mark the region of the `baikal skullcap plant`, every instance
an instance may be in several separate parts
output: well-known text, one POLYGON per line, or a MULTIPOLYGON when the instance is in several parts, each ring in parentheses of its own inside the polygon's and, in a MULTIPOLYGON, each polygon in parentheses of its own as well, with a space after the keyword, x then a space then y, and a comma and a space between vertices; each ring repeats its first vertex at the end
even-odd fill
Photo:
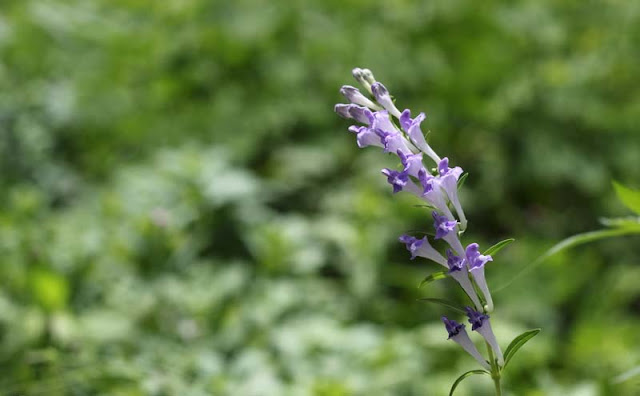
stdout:
POLYGON ((503 352, 492 328, 490 315, 494 313, 494 304, 484 271, 493 260, 492 255, 514 240, 510 239, 499 242, 482 253, 479 244, 474 242, 463 245, 461 238, 468 224, 458 193, 460 187, 466 175, 460 166, 451 167, 449 158, 439 156, 426 140, 421 127, 426 117, 423 112, 413 117, 409 109, 399 110, 387 88, 377 80, 369 69, 354 68, 352 73, 357 82, 363 87, 364 92, 347 84, 339 90, 349 103, 335 105, 334 109, 337 114, 356 123, 347 129, 355 135, 357 145, 361 148, 372 146, 381 148, 383 152, 398 156, 399 164, 397 169, 382 169, 381 173, 385 176, 394 193, 404 192, 412 194, 431 210, 431 217, 436 239, 444 240, 448 246, 444 254, 433 247, 427 235, 421 238, 410 235, 401 235, 398 240, 405 245, 412 260, 420 257, 441 265, 444 269, 425 278, 421 285, 439 279, 450 277, 459 285, 468 297, 469 301, 465 309, 457 308, 457 304, 433 298, 423 300, 439 303, 454 310, 459 316, 466 315, 472 333, 476 333, 486 344, 488 352, 484 356, 477 348, 460 317, 452 318, 441 316, 449 339, 456 343, 477 361, 481 369, 468 371, 456 379, 451 387, 450 396, 464 378, 476 374, 487 374, 493 379, 496 395, 501 395, 501 378, 508 363, 518 349, 538 333, 539 329, 527 331, 515 338, 503 352))

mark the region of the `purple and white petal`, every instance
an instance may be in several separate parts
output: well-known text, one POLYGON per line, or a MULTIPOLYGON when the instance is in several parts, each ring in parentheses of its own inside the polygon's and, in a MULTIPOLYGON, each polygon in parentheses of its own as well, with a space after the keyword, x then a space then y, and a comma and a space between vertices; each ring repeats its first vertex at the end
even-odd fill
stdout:
POLYGON ((418 178, 420 170, 424 168, 422 161, 422 153, 414 154, 406 154, 400 149, 397 153, 400 159, 405 171, 407 171, 409 175, 418 178))
POLYGON ((348 111, 352 118, 359 122, 367 125, 371 125, 374 121, 373 112, 367 108, 353 104, 350 106, 348 111))
POLYGON ((381 110, 382 108, 374 103, 370 99, 365 96, 356 88, 352 86, 346 85, 341 87, 340 92, 344 97, 352 103, 358 105, 363 106, 375 110, 381 110))
POLYGON ((417 148, 433 159, 436 164, 440 162, 440 157, 435 152, 427 143, 421 130, 420 125, 426 117, 424 113, 420 113, 415 119, 410 119, 410 110, 405 110, 401 116, 400 121, 401 125, 408 135, 410 139, 417 148))
POLYGON ((463 171, 461 167, 449 168, 448 165, 448 158, 444 157, 438 164, 438 170, 440 175, 442 188, 443 188, 456 211, 460 219, 461 228, 462 230, 466 229, 467 224, 467 220, 466 218, 458 197, 458 188, 457 183, 463 171))
POLYGON ((375 146, 385 148, 379 136, 371 129, 367 127, 363 126, 350 126, 348 130, 356 134, 357 143, 360 148, 363 148, 369 146, 375 146))
POLYGON ((349 113, 349 108, 353 105, 349 104, 336 104, 334 107, 334 112, 335 112, 341 117, 347 119, 349 119, 353 118, 349 113))
POLYGON ((392 115, 397 118, 400 118, 401 114, 394 104, 388 91, 384 85, 379 82, 374 82, 371 86, 372 93, 376 99, 377 102, 383 107, 392 115))
POLYGON ((401 152, 406 155, 411 155, 412 153, 407 144, 409 142, 399 132, 393 133, 386 133, 379 130, 376 130, 382 141, 384 145, 384 152, 389 153, 396 153, 401 152))
POLYGON ((381 171, 383 175, 387 176, 387 182, 393 186, 393 193, 398 193, 396 192, 402 191, 409 181, 408 175, 405 171, 401 172, 386 168, 381 171))
POLYGON ((487 304, 487 311, 492 312, 494 307, 492 299, 485 277, 484 266, 487 262, 492 261, 492 257, 489 255, 482 255, 479 251, 479 247, 477 243, 468 244, 466 251, 466 259, 469 270, 473 277, 475 282, 482 292, 487 304))
POLYGON ((373 121, 371 127, 374 129, 378 129, 386 133, 395 134, 400 132, 395 126, 390 119, 389 114, 386 110, 380 110, 382 111, 377 111, 373 113, 373 121))
POLYGON ((470 339, 465 329, 465 325, 457 322, 454 320, 450 320, 443 315, 442 319, 448 333, 448 338, 460 345, 464 350, 477 360, 480 365, 485 369, 490 370, 490 366, 470 339))
POLYGON ((449 209, 446 202, 446 196, 444 192, 440 187, 438 178, 434 177, 427 173, 426 169, 422 168, 419 172, 418 178, 423 188, 422 197, 426 202, 440 211, 450 220, 454 220, 454 216, 449 209))
POLYGON ((405 243, 406 247, 411 253, 411 257, 412 261, 417 256, 429 259, 447 268, 448 268, 447 262, 445 258, 436 250, 430 245, 426 236, 422 239, 418 239, 412 236, 408 235, 402 235, 399 239, 400 242, 405 243))
POLYGON ((454 220, 450 220, 445 216, 440 215, 437 211, 432 212, 432 216, 434 219, 434 227, 436 232, 435 239, 443 239, 460 255, 464 255, 465 253, 461 243, 457 232, 457 228, 458 222, 454 220))
POLYGON ((472 330, 477 331, 488 343, 498 359, 498 364, 503 367, 504 364, 504 357, 494 334, 489 320, 489 316, 478 311, 476 311, 469 307, 466 307, 467 315, 472 326, 472 330))
POLYGON ((447 248, 447 263, 449 267, 449 271, 448 273, 453 279, 457 281, 475 305, 477 309, 482 309, 482 305, 470 280, 468 275, 468 271, 466 271, 466 265, 465 260, 453 254, 451 250, 447 248))

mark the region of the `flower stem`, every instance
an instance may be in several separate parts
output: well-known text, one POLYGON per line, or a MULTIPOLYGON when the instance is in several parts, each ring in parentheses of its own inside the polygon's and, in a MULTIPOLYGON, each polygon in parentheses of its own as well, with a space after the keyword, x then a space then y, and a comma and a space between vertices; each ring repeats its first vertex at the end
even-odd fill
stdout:
POLYGON ((486 343, 491 365, 491 376, 493 380, 495 387, 495 392, 496 396, 502 396, 501 386, 500 381, 501 377, 500 372, 500 368, 497 363, 492 349, 488 342, 486 343))

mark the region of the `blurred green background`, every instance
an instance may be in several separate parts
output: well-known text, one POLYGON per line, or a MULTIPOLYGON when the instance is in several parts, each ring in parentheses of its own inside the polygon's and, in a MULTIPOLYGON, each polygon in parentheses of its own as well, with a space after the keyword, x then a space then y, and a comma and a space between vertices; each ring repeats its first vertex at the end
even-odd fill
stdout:
MULTIPOLYGON (((358 150, 345 122, 332 112, 341 84, 353 84, 350 69, 368 66, 396 97, 399 107, 426 112, 431 146, 470 173, 461 195, 470 224, 465 242, 479 241, 483 248, 509 236, 517 239, 487 267, 490 286, 501 286, 559 239, 599 227, 598 218, 630 214, 615 199, 610 180, 640 187, 640 1, 512 1, 212 0, 1 0, 0 5, 0 395, 315 395, 443 395, 461 372, 476 368, 473 360, 448 341, 439 317, 449 311, 415 301, 422 296, 464 300, 449 279, 418 289, 419 280, 438 268, 431 262, 412 260, 396 239, 402 232, 431 228, 431 216, 410 196, 393 196, 379 170, 397 162, 373 148, 358 150)), ((495 295, 493 326, 503 347, 521 331, 540 326, 544 331, 524 347, 508 369, 504 384, 508 395, 640 395, 639 377, 615 384, 612 379, 640 364, 640 245, 636 236, 594 243, 557 255, 495 295)), ((489 377, 473 377, 461 384, 457 395, 491 395, 489 377)))

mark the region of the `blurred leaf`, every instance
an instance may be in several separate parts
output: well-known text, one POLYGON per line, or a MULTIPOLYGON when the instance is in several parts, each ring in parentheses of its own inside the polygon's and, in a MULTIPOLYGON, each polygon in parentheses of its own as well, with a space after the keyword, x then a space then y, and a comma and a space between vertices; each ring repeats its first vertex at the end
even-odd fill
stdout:
POLYGON ((453 395, 455 390, 462 381, 468 377, 472 375, 478 375, 483 374, 490 375, 490 373, 484 370, 472 370, 463 374, 459 377, 457 378, 453 384, 449 393, 449 396, 453 395))
POLYGON ((501 250, 509 244, 515 241, 515 239, 514 238, 510 238, 499 242, 495 244, 486 250, 483 254, 486 255, 490 255, 498 253, 501 250))
POLYGON ((424 278, 418 287, 420 288, 423 286, 436 280, 443 279, 447 278, 449 275, 448 276, 448 271, 442 270, 444 271, 435 272, 424 278))
POLYGON ((516 280, 524 275, 543 262, 547 259, 561 251, 580 245, 602 239, 618 236, 633 234, 640 234, 640 227, 638 228, 622 228, 599 230, 575 235, 571 237, 567 238, 553 246, 535 260, 526 265, 515 275, 507 282, 494 289, 494 293, 500 291, 511 285, 516 280))
POLYGON ((437 304, 441 305, 458 312, 464 314, 466 313, 464 309, 461 307, 455 304, 443 299, 433 298, 421 298, 420 301, 423 301, 437 304))
POLYGON ((599 220, 601 224, 608 227, 629 228, 636 228, 640 227, 640 217, 635 217, 629 216, 631 217, 613 218, 600 218, 599 220))
POLYGON ((614 181, 613 184, 616 194, 621 202, 629 209, 636 213, 640 215, 640 191, 633 190, 619 183, 614 181))
POLYGON ((66 305, 69 293, 67 282, 63 277, 47 269, 40 268, 35 270, 30 274, 31 288, 33 294, 37 302, 45 309, 50 311, 62 308, 66 305))
POLYGON ((462 188, 463 185, 469 174, 470 173, 466 172, 461 175, 462 176, 458 179, 457 183, 457 187, 458 189, 462 188))
POLYGON ((534 329, 525 332, 516 337, 509 345, 505 351, 504 356, 504 368, 506 368, 507 364, 520 348, 531 339, 539 333, 542 329, 534 329))
POLYGON ((613 378, 612 383, 617 384, 627 381, 639 375, 640 375, 640 366, 637 366, 613 378))

